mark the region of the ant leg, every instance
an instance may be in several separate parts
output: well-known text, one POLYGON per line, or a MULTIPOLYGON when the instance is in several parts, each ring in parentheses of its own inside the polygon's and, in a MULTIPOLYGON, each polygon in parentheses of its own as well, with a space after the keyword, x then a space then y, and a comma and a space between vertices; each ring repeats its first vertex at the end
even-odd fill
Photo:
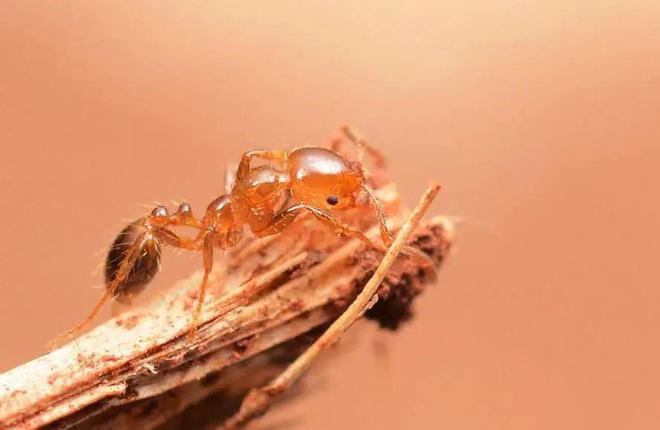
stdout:
POLYGON ((230 195, 236 182, 236 174, 237 166, 235 165, 225 164, 224 180, 224 184, 225 194, 230 195))
POLYGON ((140 256, 140 251, 145 249, 145 246, 153 246, 157 247, 157 241, 150 230, 146 229, 137 236, 133 243, 126 251, 114 277, 107 285, 106 291, 90 312, 77 326, 58 336, 50 342, 48 346, 52 348, 56 346, 66 339, 71 339, 92 321, 108 300, 115 296, 121 284, 129 276, 140 256))
POLYGON ((192 336, 196 331, 203 306, 208 283, 209 276, 212 271, 213 265, 213 246, 214 232, 209 231, 205 233, 204 232, 202 249, 203 251, 203 261, 204 271, 202 281, 199 287, 198 292, 197 304, 195 308, 189 334, 192 336))
POLYGON ((209 277, 213 267, 213 252, 215 232, 211 230, 201 232, 197 239, 193 239, 179 236, 171 230, 164 228, 158 232, 158 236, 164 244, 177 248, 195 251, 202 250, 203 256, 203 277, 198 290, 198 294, 197 303, 193 312, 193 317, 190 329, 190 336, 196 331, 205 298, 209 277))
MULTIPOLYGON (((361 240, 369 246, 384 253, 392 243, 394 238, 393 234, 389 230, 385 222, 384 212, 382 210, 382 206, 379 206, 379 224, 381 235, 385 246, 375 243, 360 231, 338 220, 328 213, 311 206, 299 204, 303 210, 310 212, 319 220, 338 234, 350 237, 355 237, 361 240)), ((412 246, 404 245, 402 248, 402 253, 414 258, 426 266, 433 267, 433 262, 430 257, 420 250, 412 246)))
MULTIPOLYGON (((385 159, 381 152, 371 145, 365 140, 357 135, 350 127, 346 125, 341 127, 342 134, 357 147, 357 161, 362 163, 365 154, 369 156, 375 167, 380 168, 385 167, 385 159)), ((342 142, 341 140, 336 140, 332 142, 332 149, 337 152, 342 142)))
POLYGON ((92 310, 78 325, 71 329, 70 329, 63 333, 58 335, 53 339, 48 342, 47 346, 49 350, 54 349, 60 345, 66 340, 73 338, 93 320, 100 310, 112 297, 110 290, 106 290, 103 296, 97 302, 92 310))
MULTIPOLYGON (((301 203, 290 207, 277 214, 269 227, 254 234, 261 237, 276 234, 282 231, 291 224, 302 211, 310 212, 313 216, 335 232, 340 235, 357 238, 369 246, 384 253, 392 242, 387 235, 392 235, 385 223, 385 219, 383 214, 382 220, 379 216, 379 224, 385 245, 381 245, 371 240, 362 232, 338 220, 328 213, 315 207, 301 203)), ((433 267, 433 262, 427 254, 412 246, 404 245, 402 249, 402 253, 411 257, 422 263, 424 266, 433 267)))
POLYGON ((310 212, 314 217, 320 221, 327 227, 331 229, 337 234, 352 237, 358 238, 369 246, 382 251, 386 251, 385 247, 374 242, 370 239, 362 232, 338 220, 328 213, 315 207, 303 203, 299 203, 285 209, 275 216, 270 226, 263 230, 256 232, 256 235, 261 237, 276 234, 282 231, 292 223, 298 215, 304 211, 310 212))
POLYGON ((236 181, 239 182, 243 180, 249 173, 251 160, 254 158, 259 158, 281 162, 286 162, 288 155, 287 151, 277 150, 254 150, 244 153, 239 164, 236 175, 236 181))

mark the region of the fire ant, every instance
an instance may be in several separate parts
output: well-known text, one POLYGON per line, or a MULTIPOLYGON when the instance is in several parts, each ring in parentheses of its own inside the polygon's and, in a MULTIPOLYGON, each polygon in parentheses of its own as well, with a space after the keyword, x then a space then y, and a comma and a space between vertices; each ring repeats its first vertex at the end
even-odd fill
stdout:
MULTIPOLYGON (((374 248, 385 251, 394 238, 387 226, 383 207, 368 184, 362 162, 366 153, 376 166, 382 166, 383 159, 379 152, 354 134, 348 127, 342 127, 343 135, 357 147, 357 161, 351 162, 339 153, 342 140, 333 141, 331 149, 320 147, 301 147, 288 152, 277 150, 255 150, 244 153, 237 168, 234 183, 228 187, 227 194, 215 198, 209 205, 201 218, 195 217, 189 204, 183 202, 172 215, 164 206, 157 206, 147 215, 126 226, 118 235, 108 253, 105 264, 106 292, 89 314, 80 324, 64 336, 70 336, 78 332, 92 320, 107 301, 112 298, 122 301, 139 292, 151 281, 160 268, 160 254, 163 246, 199 252, 203 254, 203 274, 191 325, 191 334, 196 329, 203 305, 209 277, 213 267, 215 248, 223 250, 234 247, 241 239, 246 225, 256 237, 275 235, 287 228, 302 213, 307 212, 340 235, 357 238, 374 248), (330 211, 354 208, 372 202, 377 215, 383 244, 375 243, 362 232, 336 219, 330 211), (189 227, 199 231, 194 237, 186 237, 175 232, 174 227, 189 227), (278 209, 283 195, 293 200, 295 204, 278 209), (256 159, 266 160, 269 164, 253 167, 250 163, 256 159)), ((412 247, 405 247, 404 253, 426 259, 426 255, 412 247)))

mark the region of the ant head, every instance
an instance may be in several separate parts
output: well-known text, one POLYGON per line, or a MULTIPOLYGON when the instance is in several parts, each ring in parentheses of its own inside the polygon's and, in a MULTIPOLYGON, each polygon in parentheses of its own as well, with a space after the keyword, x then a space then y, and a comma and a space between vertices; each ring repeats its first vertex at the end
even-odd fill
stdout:
POLYGON ((333 151, 322 148, 300 148, 290 153, 288 158, 290 169, 291 191, 294 198, 301 202, 326 210, 345 209, 355 207, 358 203, 363 192, 364 176, 359 166, 350 163, 333 151))

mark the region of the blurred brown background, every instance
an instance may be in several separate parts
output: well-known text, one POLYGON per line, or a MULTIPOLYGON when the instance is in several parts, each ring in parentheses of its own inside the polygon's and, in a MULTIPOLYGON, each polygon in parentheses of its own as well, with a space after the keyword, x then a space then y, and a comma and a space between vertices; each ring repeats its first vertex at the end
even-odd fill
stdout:
MULTIPOLYGON (((660 3, 656 1, 484 1, 252 2, 0 1, 0 371, 43 353, 46 341, 78 321, 99 297, 101 276, 90 274, 123 221, 142 214, 139 204, 185 197, 199 211, 221 188, 223 167, 246 149, 260 147, 284 148, 305 143, 325 143, 342 123, 354 124, 383 149, 408 204, 413 204, 431 179, 446 186, 433 212, 460 216, 457 245, 438 282, 418 303, 416 320, 394 335, 362 326, 311 377, 306 395, 262 420, 256 428, 355 429, 656 429, 660 422, 660 276, 658 272, 660 213, 660 3)), ((198 258, 167 258, 155 289, 200 265, 198 258)))

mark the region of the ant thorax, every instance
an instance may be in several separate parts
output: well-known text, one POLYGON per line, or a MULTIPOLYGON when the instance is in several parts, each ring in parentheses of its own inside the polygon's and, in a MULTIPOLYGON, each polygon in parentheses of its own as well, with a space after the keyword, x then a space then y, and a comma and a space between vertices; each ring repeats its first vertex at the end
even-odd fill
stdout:
POLYGON ((243 225, 247 224, 254 233, 258 232, 268 227, 278 207, 283 195, 289 192, 289 173, 285 170, 278 170, 275 166, 265 165, 251 169, 247 175, 236 182, 232 188, 231 197, 231 205, 235 223, 243 225))

